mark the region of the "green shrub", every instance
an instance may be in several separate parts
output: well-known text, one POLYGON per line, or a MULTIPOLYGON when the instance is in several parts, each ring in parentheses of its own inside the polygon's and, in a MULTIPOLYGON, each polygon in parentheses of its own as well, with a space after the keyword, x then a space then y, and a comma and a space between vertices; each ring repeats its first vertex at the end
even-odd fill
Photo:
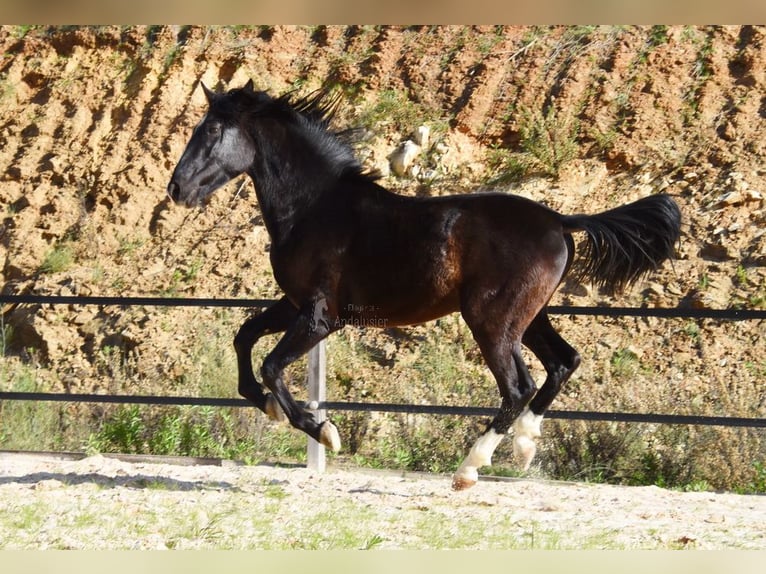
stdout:
POLYGON ((535 159, 545 173, 556 176, 563 165, 575 158, 578 152, 578 138, 580 126, 579 119, 573 114, 562 114, 551 104, 545 111, 524 107, 519 108, 519 121, 522 148, 535 159))
POLYGON ((65 271, 70 268, 74 261, 74 251, 68 244, 58 244, 45 255, 44 259, 39 268, 40 273, 49 274, 65 271))
MULTIPOLYGON (((61 447, 61 439, 60 426, 69 422, 66 410, 60 403, 33 401, 17 401, 0 401, 0 448, 8 450, 55 450, 61 447)), ((12 392, 46 392, 46 387, 38 378, 36 372, 33 368, 0 355, 0 390, 12 392)))
POLYGON ((275 460, 305 460, 306 439, 297 433, 286 433, 286 428, 266 422, 265 417, 248 409, 185 406, 177 407, 157 407, 130 405, 111 409, 104 416, 97 430, 90 435, 85 448, 90 452, 105 452, 218 458, 238 460, 251 463, 264 459, 275 460))

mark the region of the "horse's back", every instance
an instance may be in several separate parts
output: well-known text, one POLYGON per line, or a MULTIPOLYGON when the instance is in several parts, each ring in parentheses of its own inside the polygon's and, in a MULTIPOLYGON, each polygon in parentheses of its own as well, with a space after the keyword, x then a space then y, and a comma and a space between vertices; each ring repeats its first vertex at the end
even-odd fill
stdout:
POLYGON ((532 252, 548 249, 556 251, 564 244, 561 216, 555 211, 533 200, 515 195, 495 192, 475 193, 427 198, 403 196, 389 192, 380 187, 350 198, 349 204, 353 206, 348 215, 347 227, 352 230, 354 245, 369 256, 377 258, 399 258, 404 251, 410 257, 421 257, 439 263, 442 257, 460 250, 464 257, 475 257, 478 251, 495 252, 499 249, 508 251, 509 257, 523 245, 532 252))
POLYGON ((454 300, 462 284, 474 276, 525 274, 532 271, 532 265, 544 264, 547 259, 558 268, 558 258, 566 256, 567 250, 559 216, 555 211, 523 197, 499 193, 485 193, 445 196, 434 198, 416 198, 378 192, 363 199, 357 204, 349 225, 353 230, 349 237, 349 266, 358 271, 353 276, 366 279, 371 289, 390 290, 392 283, 409 291, 430 293, 432 298, 454 300))

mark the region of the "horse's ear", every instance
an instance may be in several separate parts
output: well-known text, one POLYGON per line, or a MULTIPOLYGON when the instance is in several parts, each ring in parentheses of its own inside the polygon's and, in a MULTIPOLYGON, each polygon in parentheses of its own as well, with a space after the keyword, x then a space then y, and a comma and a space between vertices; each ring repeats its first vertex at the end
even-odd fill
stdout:
POLYGON ((249 79, 245 85, 243 89, 247 92, 254 92, 254 84, 252 79, 249 79))
POLYGON ((212 103, 213 100, 216 94, 211 90, 201 81, 200 80, 200 84, 208 101, 208 103, 212 103))

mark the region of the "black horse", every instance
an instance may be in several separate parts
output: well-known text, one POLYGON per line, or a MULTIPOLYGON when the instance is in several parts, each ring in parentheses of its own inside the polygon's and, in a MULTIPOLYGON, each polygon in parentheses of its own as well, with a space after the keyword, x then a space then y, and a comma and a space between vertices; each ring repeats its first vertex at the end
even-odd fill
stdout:
POLYGON ((293 399, 282 380, 283 370, 328 335, 346 325, 393 326, 422 323, 459 310, 470 329, 498 385, 502 401, 498 412, 454 475, 454 489, 472 487, 503 436, 513 427, 515 455, 526 469, 534 455, 544 412, 580 363, 580 355, 552 328, 545 306, 572 265, 575 251, 572 233, 582 231, 587 237, 578 265, 581 274, 607 290, 619 290, 671 257, 680 236, 680 211, 670 196, 657 194, 597 215, 562 215, 534 201, 503 193, 479 193, 437 198, 404 197, 388 191, 378 184, 376 175, 363 169, 346 139, 330 129, 330 121, 338 101, 322 89, 300 99, 290 94, 275 98, 254 89, 251 80, 244 87, 217 94, 202 85, 209 104, 207 113, 196 127, 166 189, 171 199, 189 206, 199 205, 221 185, 246 172, 252 179, 264 221, 272 240, 270 254, 275 279, 285 294, 281 300, 243 324, 234 340, 239 370, 238 392, 275 420, 286 416, 291 424, 333 450, 341 448, 337 428, 327 420, 320 424, 293 399), (285 333, 261 365, 262 387, 253 373, 251 351, 258 338, 270 333, 285 333), (524 343, 546 368, 547 378, 538 392, 520 352, 524 343))

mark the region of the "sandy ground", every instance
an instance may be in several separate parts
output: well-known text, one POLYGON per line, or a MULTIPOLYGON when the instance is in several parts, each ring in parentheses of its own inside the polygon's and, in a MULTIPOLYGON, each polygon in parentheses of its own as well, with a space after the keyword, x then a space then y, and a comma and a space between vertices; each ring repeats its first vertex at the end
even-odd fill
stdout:
POLYGON ((0 455, 0 548, 149 549, 182 548, 284 549, 397 548, 420 549, 430 548, 647 549, 661 548, 738 549, 766 549, 766 497, 723 493, 670 491, 655 487, 631 487, 532 480, 481 480, 472 490, 452 492, 449 477, 335 469, 319 474, 302 467, 242 466, 231 463, 188 465, 121 460, 99 456, 67 460, 52 456, 0 455))

